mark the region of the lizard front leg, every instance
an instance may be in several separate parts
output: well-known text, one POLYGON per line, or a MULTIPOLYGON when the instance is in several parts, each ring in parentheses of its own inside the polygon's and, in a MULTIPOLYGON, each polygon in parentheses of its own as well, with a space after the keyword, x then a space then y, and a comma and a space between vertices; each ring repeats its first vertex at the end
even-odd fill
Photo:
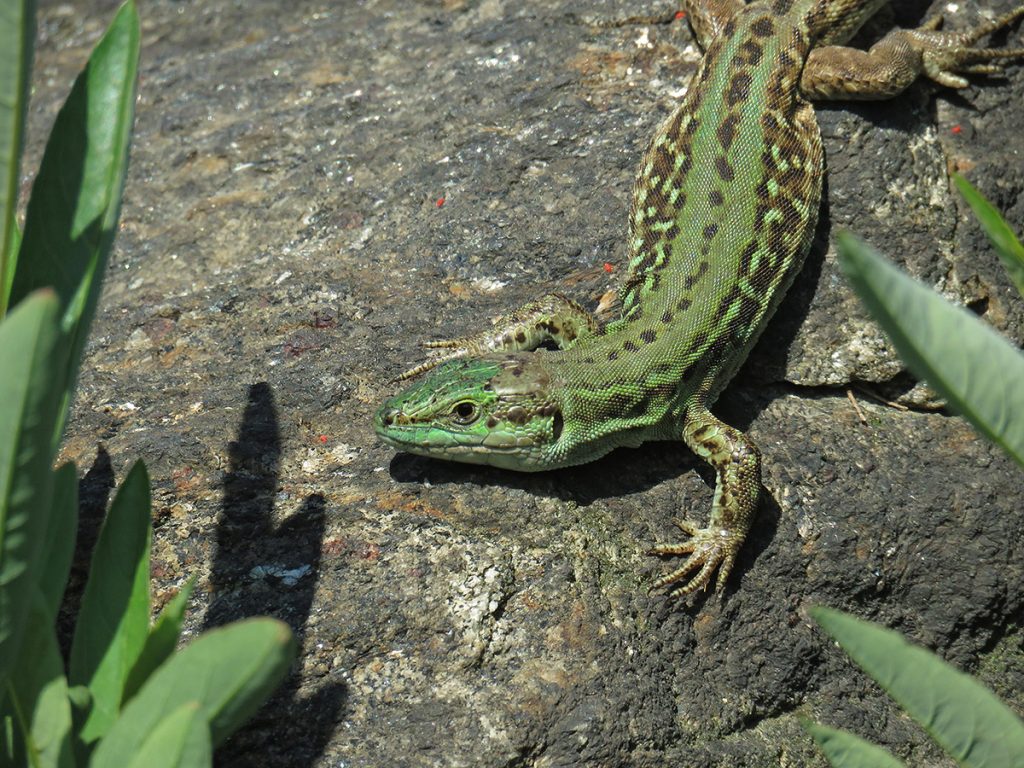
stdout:
POLYGON ((493 320, 492 327, 475 334, 458 338, 425 342, 424 346, 431 350, 444 350, 397 377, 398 381, 410 378, 450 360, 467 356, 480 356, 501 351, 531 351, 549 341, 560 349, 567 349, 580 340, 596 335, 599 329, 599 322, 577 303, 559 293, 550 293, 537 300, 529 302, 516 310, 493 320))
POLYGON ((761 458, 758 449, 743 433, 719 420, 702 403, 688 408, 683 427, 683 438, 688 447, 716 470, 716 484, 710 519, 707 527, 702 528, 687 519, 674 521, 690 538, 684 542, 659 545, 652 548, 650 554, 665 556, 687 556, 682 565, 653 584, 652 590, 679 583, 668 591, 669 596, 686 596, 706 586, 717 568, 718 574, 716 589, 721 590, 732 568, 739 550, 751 526, 758 504, 762 485, 760 471, 761 458), (686 576, 699 568, 697 574, 686 581, 686 576))
POLYGON ((894 29, 867 51, 839 45, 822 46, 811 51, 801 76, 800 90, 808 98, 818 100, 846 99, 877 100, 889 98, 901 92, 923 74, 944 86, 963 89, 968 83, 962 74, 998 74, 1001 70, 998 60, 1024 57, 1024 49, 999 49, 974 47, 980 39, 1024 16, 1024 5, 991 21, 964 32, 938 31, 942 20, 940 16, 933 17, 916 29, 894 29))

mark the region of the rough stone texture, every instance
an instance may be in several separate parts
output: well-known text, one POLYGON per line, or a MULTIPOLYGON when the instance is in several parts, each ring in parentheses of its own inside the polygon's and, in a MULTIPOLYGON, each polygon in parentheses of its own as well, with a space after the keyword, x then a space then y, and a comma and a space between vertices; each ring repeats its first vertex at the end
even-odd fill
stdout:
MULTIPOLYGON (((680 95, 699 54, 671 4, 646 0, 232 3, 146 2, 137 128, 119 236, 64 452, 83 469, 84 540, 91 538, 112 484, 137 457, 148 461, 155 489, 154 591, 165 601, 190 573, 201 576, 188 633, 252 614, 279 615, 300 634, 303 654, 284 690, 218 753, 221 765, 426 766, 822 766, 797 721, 799 713, 875 738, 914 765, 947 765, 924 736, 810 624, 805 609, 816 602, 841 607, 894 627, 989 681, 1020 711, 1024 706, 1022 480, 1020 472, 955 416, 892 408, 861 397, 862 424, 844 392, 853 381, 893 397, 912 383, 847 289, 827 242, 836 228, 853 228, 920 277, 963 300, 1019 341, 1024 335, 1024 309, 947 178, 960 168, 1023 230, 1024 69, 953 95, 919 83, 898 104, 829 105, 819 111, 830 171, 825 221, 805 272, 717 411, 758 440, 771 493, 724 596, 687 606, 644 591, 664 565, 643 555, 649 544, 669 537, 674 513, 703 514, 710 502, 709 472, 679 444, 647 445, 577 469, 529 476, 395 455, 374 440, 369 420, 395 374, 420 357, 419 340, 464 331, 546 290, 561 287, 592 306, 622 275, 626 213, 634 167, 649 136, 680 95)), ((60 100, 112 12, 111 2, 43 6, 25 188, 60 100)), ((901 4, 898 21, 912 25, 927 9, 920 2, 901 4)), ((972 1, 951 22, 960 27, 979 17, 972 1)))

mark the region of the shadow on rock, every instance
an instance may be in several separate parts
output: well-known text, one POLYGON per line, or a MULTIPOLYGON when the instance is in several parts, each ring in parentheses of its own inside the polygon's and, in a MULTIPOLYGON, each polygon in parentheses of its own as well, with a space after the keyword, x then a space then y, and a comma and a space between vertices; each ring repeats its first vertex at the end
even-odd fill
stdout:
MULTIPOLYGON (((252 616, 269 614, 290 624, 301 650, 317 584, 326 514, 324 499, 317 493, 306 498, 299 511, 278 527, 274 527, 274 506, 279 484, 281 445, 277 413, 271 386, 262 382, 249 387, 248 400, 237 437, 228 447, 230 464, 223 483, 222 513, 217 530, 217 547, 210 578, 213 597, 204 622, 204 630, 252 616)), ((301 677, 296 668, 268 703, 218 752, 218 766, 310 764, 322 753, 344 709, 347 696, 343 683, 325 682, 311 692, 300 693, 301 677)))

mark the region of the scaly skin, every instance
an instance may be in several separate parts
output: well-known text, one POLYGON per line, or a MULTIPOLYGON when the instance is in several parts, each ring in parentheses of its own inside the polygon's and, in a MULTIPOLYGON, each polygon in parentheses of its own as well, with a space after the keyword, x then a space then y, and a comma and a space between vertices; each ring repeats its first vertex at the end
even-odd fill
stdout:
POLYGON ((679 520, 687 541, 654 547, 652 554, 686 556, 680 567, 655 582, 652 589, 671 585, 670 595, 687 595, 708 585, 716 569, 721 589, 752 522, 761 492, 760 453, 746 435, 715 418, 708 410, 747 355, 805 259, 817 221, 824 169, 821 139, 809 98, 890 98, 923 74, 947 86, 966 85, 959 73, 997 73, 996 59, 1021 56, 1024 51, 974 48, 979 38, 1024 14, 1024 7, 968 33, 938 32, 936 19, 915 30, 895 30, 866 52, 842 46, 885 0, 773 0, 744 5, 742 0, 690 0, 684 3, 705 55, 682 102, 655 134, 639 168, 630 215, 630 268, 620 293, 622 317, 602 329, 576 304, 554 293, 498 320, 494 329, 468 337, 429 345, 447 350, 399 378, 407 378, 444 363, 427 378, 384 403, 375 416, 375 429, 384 442, 411 453, 525 471, 547 470, 591 461, 620 446, 635 446, 649 440, 681 439, 716 470, 717 480, 708 527, 679 520), (547 340, 560 350, 529 352, 547 340))

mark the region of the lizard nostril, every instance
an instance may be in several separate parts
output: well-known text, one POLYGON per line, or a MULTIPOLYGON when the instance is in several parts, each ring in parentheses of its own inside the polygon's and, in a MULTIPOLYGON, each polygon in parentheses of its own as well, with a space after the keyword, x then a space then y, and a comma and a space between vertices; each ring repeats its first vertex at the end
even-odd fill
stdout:
POLYGON ((399 409, 393 409, 386 412, 383 416, 382 421, 385 426, 392 426, 397 420, 400 413, 399 409))

